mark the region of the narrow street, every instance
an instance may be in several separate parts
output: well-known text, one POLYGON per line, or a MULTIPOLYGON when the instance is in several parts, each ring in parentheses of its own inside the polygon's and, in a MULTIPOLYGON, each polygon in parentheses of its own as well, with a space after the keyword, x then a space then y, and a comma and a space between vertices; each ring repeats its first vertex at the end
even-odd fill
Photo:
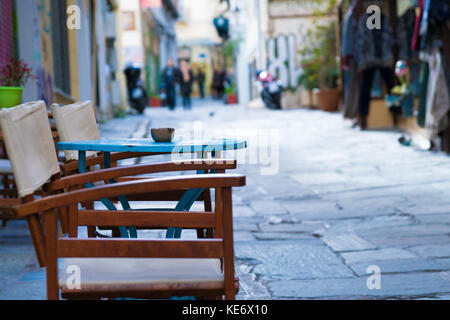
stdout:
MULTIPOLYGON (((180 108, 171 113, 165 108, 148 108, 144 116, 129 116, 107 122, 101 126, 102 137, 146 137, 150 127, 175 127, 178 135, 191 131, 194 121, 201 121, 205 133, 221 130, 245 129, 260 134, 275 132, 280 136, 278 173, 271 175, 261 175, 261 164, 241 163, 235 172, 247 175, 247 187, 233 190, 234 201, 235 249, 237 270, 241 283, 238 299, 301 299, 334 298, 341 299, 370 298, 450 299, 450 159, 446 154, 420 151, 410 147, 402 147, 398 142, 399 132, 359 131, 343 120, 340 114, 304 109, 278 111, 226 105, 210 100, 202 102, 194 99, 194 109, 186 112, 180 108), (381 289, 369 289, 367 283, 368 276, 373 274, 373 265, 381 271, 381 289)), ((0 230, 0 253, 4 258, 0 263, 0 299, 45 299, 45 271, 38 268, 25 222, 16 220, 0 230)), ((162 236, 162 232, 152 232, 151 236, 162 236)), ((159 161, 155 157, 140 161, 159 161)))

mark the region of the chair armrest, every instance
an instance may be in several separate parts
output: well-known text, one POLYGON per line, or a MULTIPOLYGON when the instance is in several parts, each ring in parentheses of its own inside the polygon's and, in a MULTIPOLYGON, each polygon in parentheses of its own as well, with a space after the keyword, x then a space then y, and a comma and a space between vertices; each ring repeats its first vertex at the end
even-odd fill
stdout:
MULTIPOLYGON (((111 153, 111 162, 122 160, 141 157, 151 156, 155 155, 166 154, 164 153, 149 153, 127 152, 121 152, 117 153, 111 153)), ((78 168, 78 161, 76 160, 61 164, 61 170, 65 173, 77 172, 78 168)), ((86 167, 89 167, 97 165, 104 165, 104 155, 100 154, 99 155, 87 158, 86 161, 86 167)))
POLYGON ((157 178, 149 180, 109 184, 92 188, 87 188, 42 198, 29 203, 24 204, 14 207, 15 214, 19 218, 38 213, 45 212, 58 208, 66 207, 72 204, 77 204, 83 202, 94 201, 99 199, 116 197, 122 195, 140 194, 150 192, 170 191, 184 189, 224 188, 238 187, 246 185, 246 179, 244 175, 230 174, 207 174, 203 175, 190 175, 179 177, 173 177, 157 178))
POLYGON ((85 184, 128 176, 135 176, 145 174, 167 172, 199 170, 222 170, 235 169, 237 165, 236 160, 221 159, 217 160, 212 159, 208 160, 198 159, 194 159, 186 163, 186 160, 160 163, 146 164, 126 166, 112 168, 64 177, 48 184, 46 187, 46 191, 50 192, 60 190, 71 187, 85 185, 85 184))

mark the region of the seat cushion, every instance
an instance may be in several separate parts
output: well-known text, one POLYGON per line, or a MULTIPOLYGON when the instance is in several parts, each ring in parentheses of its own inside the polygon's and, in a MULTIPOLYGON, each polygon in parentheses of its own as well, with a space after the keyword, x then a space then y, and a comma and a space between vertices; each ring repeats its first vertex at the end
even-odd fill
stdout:
POLYGON ((0 174, 13 174, 12 166, 10 161, 6 159, 0 159, 0 174))
POLYGON ((155 291, 162 290, 168 291, 179 290, 219 290, 224 288, 224 279, 219 259, 184 259, 126 258, 69 258, 59 264, 63 268, 59 273, 59 285, 63 294, 78 293, 105 293, 109 292, 120 296, 120 293, 155 291), (73 273, 78 267, 80 272, 80 289, 70 287, 74 280, 73 273))

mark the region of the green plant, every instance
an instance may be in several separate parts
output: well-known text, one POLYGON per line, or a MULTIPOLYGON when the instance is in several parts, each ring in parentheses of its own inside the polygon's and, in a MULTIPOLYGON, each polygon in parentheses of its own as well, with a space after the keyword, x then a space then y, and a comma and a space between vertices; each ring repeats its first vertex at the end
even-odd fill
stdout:
POLYGON ((0 68, 0 85, 8 87, 23 87, 29 79, 37 79, 32 73, 32 69, 25 63, 21 60, 19 60, 12 58, 8 64, 0 68))
POLYGON ((298 51, 303 56, 301 63, 303 72, 299 79, 299 83, 308 89, 321 88, 337 88, 338 84, 339 68, 337 56, 336 39, 336 33, 337 23, 334 21, 327 24, 321 24, 315 23, 314 27, 306 32, 304 41, 305 45, 303 49, 298 51))
POLYGON ((236 93, 236 83, 234 82, 232 82, 231 85, 225 87, 225 94, 227 95, 231 95, 236 93))

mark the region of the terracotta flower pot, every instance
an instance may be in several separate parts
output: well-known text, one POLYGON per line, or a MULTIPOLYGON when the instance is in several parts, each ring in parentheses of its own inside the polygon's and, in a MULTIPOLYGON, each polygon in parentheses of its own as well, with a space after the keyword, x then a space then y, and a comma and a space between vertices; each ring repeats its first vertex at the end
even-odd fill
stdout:
POLYGON ((227 95, 227 104, 237 104, 238 100, 237 102, 237 95, 235 94, 231 94, 227 95))
POLYGON ((339 107, 340 97, 340 90, 338 89, 320 89, 314 94, 316 94, 317 102, 318 105, 321 110, 329 112, 333 112, 338 111, 339 107))
POLYGON ((8 108, 16 106, 21 104, 22 95, 23 89, 22 87, 0 87, 0 108, 8 108))
POLYGON ((150 106, 153 107, 161 107, 161 100, 158 98, 150 98, 150 106))

